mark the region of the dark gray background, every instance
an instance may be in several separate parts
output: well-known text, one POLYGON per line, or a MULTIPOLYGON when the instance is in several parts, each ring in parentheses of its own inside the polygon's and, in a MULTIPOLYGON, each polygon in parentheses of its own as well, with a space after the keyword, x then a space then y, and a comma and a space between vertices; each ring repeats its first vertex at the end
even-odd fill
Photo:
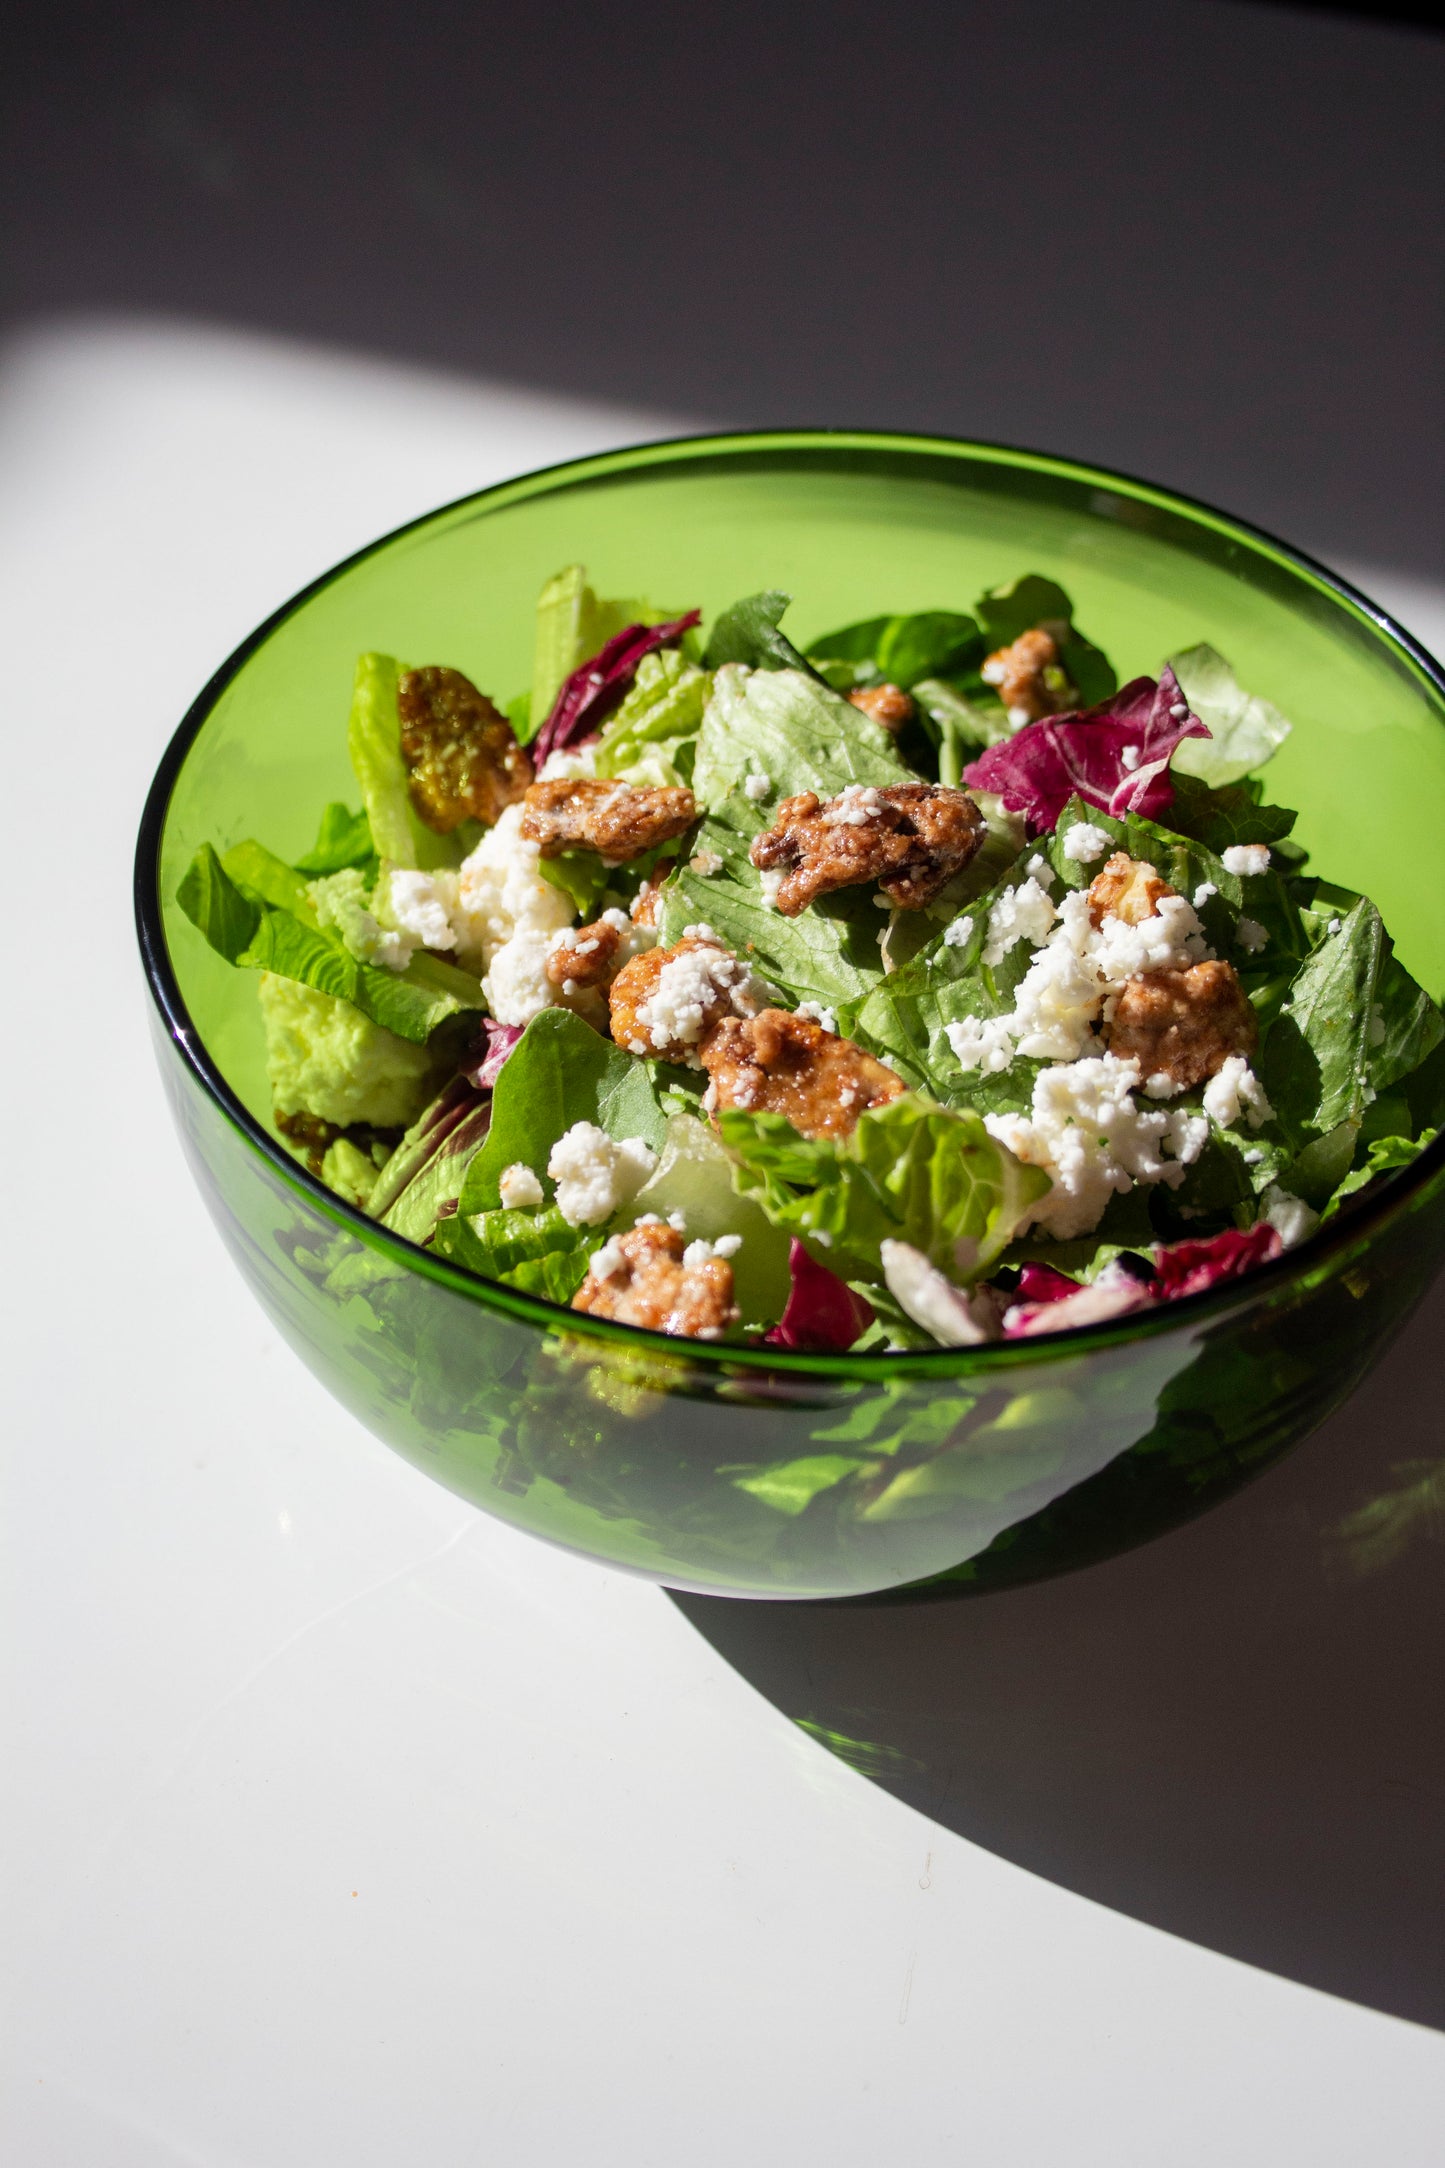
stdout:
POLYGON ((5 306, 13 318, 101 308, 200 316, 724 422, 870 423, 978 434, 1082 454, 1209 496, 1325 555, 1433 573, 1445 558, 1445 458, 1439 421, 1445 191, 1445 43, 1409 23, 1230 0, 925 0, 925 5, 661 6, 376 5, 376 0, 42 5, 26 0, 12 20, 4 78, 5 306))

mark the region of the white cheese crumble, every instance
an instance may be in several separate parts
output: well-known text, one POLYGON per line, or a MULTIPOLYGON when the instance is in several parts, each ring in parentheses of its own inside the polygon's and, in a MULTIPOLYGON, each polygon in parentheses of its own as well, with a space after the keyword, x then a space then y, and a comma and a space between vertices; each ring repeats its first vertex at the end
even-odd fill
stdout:
POLYGON ((832 1008, 812 1001, 805 1001, 799 1004, 795 1013, 800 1017, 817 1023, 822 1030, 836 1035, 838 1028, 838 1021, 836 1013, 832 1008))
POLYGON ((1239 946, 1247 952, 1253 954, 1262 951, 1267 944, 1268 936, 1265 928, 1255 921, 1247 917, 1242 917, 1237 921, 1236 936, 1239 946))
POLYGON ((1141 758, 1141 749, 1134 745, 1127 745, 1122 748, 1120 757, 1123 768, 1128 772, 1133 772, 1138 769, 1141 758))
POLYGON ((1327 934, 1332 937, 1336 935, 1341 931, 1343 922, 1339 917, 1332 917, 1329 921, 1327 927, 1327 934))
POLYGON ((1055 921, 1057 915, 1051 899, 1035 879, 1029 879, 1004 892, 990 910, 987 936, 983 952, 983 963, 990 968, 996 967, 1008 951, 1021 939, 1027 939, 1035 949, 1044 941, 1055 921))
POLYGON ((1257 843, 1228 846, 1221 855, 1221 861, 1226 871, 1237 876, 1255 876, 1267 873, 1271 860, 1271 851, 1267 845, 1257 843))
POLYGON ((863 826, 882 812, 884 803, 876 786, 851 784, 824 806, 819 817, 825 826, 863 826))
POLYGON ((1065 834, 1062 845, 1063 852, 1066 857, 1080 864, 1093 864, 1110 849, 1113 841, 1109 834, 1094 824, 1080 821, 1073 824, 1065 834))
POLYGON ((945 945, 960 948, 966 947, 973 935, 976 921, 972 915, 963 914, 952 921, 945 930, 943 940, 945 945))
POLYGON ((770 795, 773 787, 771 777, 762 771, 754 770, 747 775, 743 783, 744 793, 749 800, 755 803, 760 803, 770 795))
POLYGON ((610 1238, 589 1259, 589 1275, 596 1280, 604 1281, 617 1276, 625 1269, 626 1259, 615 1238, 610 1238))
POLYGON ((1036 854, 1029 860, 1025 870, 1027 875, 1034 879, 1046 890, 1051 889, 1058 877, 1050 863, 1040 855, 1036 854))
POLYGON ((1312 1233, 1319 1223, 1319 1215, 1303 1200, 1274 1184, 1263 1193, 1263 1217, 1274 1227, 1285 1249, 1291 1249, 1312 1233))
POLYGON ((383 927, 369 905, 364 878, 359 870, 353 868, 309 883, 307 892, 320 927, 337 932, 349 954, 361 962, 380 965, 399 973, 406 969, 418 943, 409 933, 383 927))
POLYGON ((614 1140, 596 1125, 583 1120, 573 1125, 552 1147, 546 1173, 556 1184, 556 1204, 571 1226, 597 1226, 633 1197, 657 1166, 657 1154, 641 1139, 614 1140))
MULTIPOLYGON (((629 1042, 630 1052, 666 1051, 671 1059, 682 1058, 692 1066, 702 1066, 691 1050, 721 1013, 751 1018, 766 1004, 767 990, 744 961, 722 948, 708 945, 675 955, 663 965, 651 995, 637 1006, 636 1019, 642 1035, 637 1043, 629 1042)), ((716 939, 709 927, 687 927, 686 934, 708 944, 716 939)))
POLYGON ((1106 1054, 1044 1069, 1034 1081, 1031 1115, 985 1114, 985 1127, 1020 1159, 1049 1173, 1053 1187, 1032 1209, 1031 1219, 1059 1239, 1070 1239, 1091 1231, 1113 1194, 1126 1194, 1139 1183, 1177 1186, 1208 1140, 1209 1124, 1202 1116, 1184 1110, 1138 1109, 1132 1096, 1141 1082, 1137 1063, 1106 1054))
POLYGON ((762 871, 759 876, 762 898, 767 907, 776 909, 779 890, 786 876, 784 868, 770 868, 762 871))
POLYGON ((450 917, 457 900, 458 885, 456 874, 429 874, 409 869, 392 868, 386 883, 386 907, 389 919, 398 931, 414 938, 415 944, 428 949, 445 951, 457 948, 457 936, 450 917))
POLYGON ((458 938, 459 961, 483 974, 492 1016, 500 1023, 523 1025, 554 1001, 556 993, 544 975, 551 934, 573 922, 574 910, 570 897, 538 874, 539 850, 519 834, 525 806, 519 802, 508 807, 459 870, 453 922, 458 938))
POLYGON ((1012 1063, 1014 1049, 1009 1020, 1005 1018, 981 1018, 970 1016, 945 1025, 945 1034, 961 1068, 988 1074, 1000 1072, 1012 1063))
POLYGON ((1240 1055, 1230 1055, 1205 1086, 1203 1094, 1204 1111, 1222 1128, 1231 1127, 1246 1115, 1249 1128, 1257 1131, 1274 1112, 1263 1088, 1253 1073, 1246 1058, 1240 1055))
POLYGON ((699 1266, 715 1258, 726 1260, 732 1258, 741 1246, 743 1238, 740 1234, 725 1234, 712 1241, 698 1239, 688 1244, 684 1251, 682 1262, 685 1268, 699 1266))
POLYGON ((724 860, 715 850, 704 848, 695 852, 689 862, 690 869, 703 878, 712 878, 723 870, 724 860))
POLYGON ((539 1206, 544 1202, 544 1192, 540 1181, 533 1169, 523 1161, 508 1165, 499 1178, 499 1192, 502 1205, 509 1210, 527 1209, 539 1206))
POLYGON ((1207 901, 1218 894, 1217 885, 1205 879, 1196 888, 1193 895, 1193 905, 1196 911, 1202 909, 1207 901))
POLYGON ((995 1335, 975 1315, 969 1297, 951 1284, 921 1251, 901 1241, 884 1240, 880 1246, 886 1286, 907 1315, 944 1346, 973 1345, 995 1335))

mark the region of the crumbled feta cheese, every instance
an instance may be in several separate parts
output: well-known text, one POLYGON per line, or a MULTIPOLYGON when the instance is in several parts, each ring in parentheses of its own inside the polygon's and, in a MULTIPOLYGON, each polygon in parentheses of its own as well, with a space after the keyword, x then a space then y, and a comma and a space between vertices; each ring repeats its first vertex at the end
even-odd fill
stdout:
POLYGON ((694 852, 689 862, 690 869, 701 877, 708 878, 714 877, 722 871, 724 862, 720 854, 708 847, 694 852))
POLYGON ((696 922, 683 927, 684 938, 717 943, 720 937, 708 922, 696 922))
POLYGON ((615 1277, 625 1268, 626 1259, 615 1238, 609 1238, 592 1256, 589 1262, 589 1273, 592 1278, 602 1281, 615 1277))
POLYGON ((743 1236, 734 1233, 722 1235, 712 1241, 697 1239, 687 1245, 682 1260, 684 1267, 695 1267, 716 1258, 727 1260, 732 1258, 741 1247, 743 1236))
POLYGON ((596 775, 596 743, 582 747, 556 750, 549 755, 538 773, 538 780, 548 780, 585 778, 594 779, 596 775))
POLYGON ((453 920, 461 963, 484 974, 491 1015, 501 1023, 524 1024, 554 1000, 556 991, 546 979, 544 965, 551 934, 573 923, 574 908, 566 893, 538 875, 539 849, 520 835, 524 806, 519 802, 506 808, 459 870, 453 920))
POLYGON ((1027 939, 1035 948, 1044 941, 1057 916, 1053 902, 1036 880, 1029 878, 1020 884, 1003 892, 990 911, 987 937, 983 951, 983 963, 990 968, 996 967, 1008 951, 1021 939, 1027 939))
POLYGON ((804 1001, 798 1005, 796 1012, 797 1016, 816 1022, 823 1031, 836 1034, 838 1029, 837 1013, 830 1007, 811 1001, 804 1001))
POLYGON ((1337 916, 1330 919, 1327 926, 1327 934, 1332 937, 1341 932, 1343 921, 1337 916))
POLYGON ((307 892, 320 927, 336 931, 348 952, 359 961, 385 967, 399 973, 406 969, 419 942, 409 933, 383 927, 369 905, 365 882, 359 869, 351 868, 310 882, 307 892))
POLYGON ((884 803, 876 786, 849 784, 821 812, 822 823, 827 826, 847 825, 852 826, 863 826, 880 813, 884 803))
POLYGON ((499 1178, 499 1191, 502 1205, 509 1210, 534 1208, 544 1203, 544 1191, 535 1171, 523 1161, 508 1165, 499 1178))
POLYGON ((991 1332, 976 1314, 967 1294, 952 1285, 921 1251, 906 1243, 885 1239, 880 1246, 886 1286, 907 1315, 944 1346, 974 1345, 996 1335, 997 1327, 990 1315, 991 1332))
POLYGON ((1071 1239, 1092 1230, 1112 1195, 1129 1193, 1138 1183, 1177 1186, 1208 1140, 1209 1122, 1185 1110, 1140 1110, 1132 1098, 1140 1082, 1138 1064, 1106 1054, 1044 1069, 1034 1081, 1031 1115, 985 1114, 987 1130, 1025 1162, 1043 1168, 1054 1186, 1032 1209, 1031 1219, 1059 1239, 1071 1239))
POLYGON ((983 1018, 968 1016, 946 1025, 945 1035, 961 1068, 967 1071, 976 1070, 984 1074, 997 1073, 1008 1067, 1013 1059, 1014 1049, 1009 1020, 1005 1018, 983 1018))
POLYGON ((1319 1223, 1319 1215, 1303 1200, 1275 1184, 1266 1189, 1262 1200, 1263 1215, 1279 1235, 1284 1248, 1291 1249, 1312 1233, 1319 1223))
POLYGON ((973 935, 976 921, 972 915, 963 914, 953 920, 944 931, 943 940, 945 945, 960 948, 966 947, 973 935))
POLYGON ((1065 834, 1062 844, 1063 853, 1068 858, 1080 864, 1093 864, 1110 849, 1113 841, 1110 835, 1094 824, 1080 821, 1074 823, 1065 834))
POLYGON ((710 1081, 702 1096, 701 1104, 705 1111, 709 1113, 715 1112, 718 1104, 718 1093, 715 1081, 710 1081))
POLYGON ((1258 1130, 1274 1113, 1265 1092, 1243 1055, 1230 1055, 1202 1091, 1204 1111, 1222 1128, 1232 1127, 1245 1114, 1251 1130, 1258 1130))
POLYGON ((1271 860, 1271 850, 1265 843, 1230 845, 1221 854, 1222 864, 1229 873, 1239 876, 1260 876, 1268 870, 1271 860))
POLYGON ((770 868, 762 871, 759 876, 762 898, 767 907, 776 909, 779 890, 786 875, 786 868, 770 868))
POLYGON ((1245 1151, 1242 1156, 1245 1165, 1254 1166, 1261 1164, 1264 1160, 1266 1155, 1263 1149, 1259 1147, 1254 1147, 1245 1151))
POLYGON ((614 1140, 594 1124, 583 1121, 574 1124, 552 1147, 546 1173, 556 1184, 556 1203, 564 1218, 572 1226, 599 1225, 637 1192, 657 1166, 657 1154, 641 1139, 614 1140))
POLYGON ((1207 901, 1218 894, 1217 885, 1207 880, 1201 882, 1195 889, 1192 900, 1196 911, 1202 909, 1207 901))
POLYGON ((1267 944, 1268 936, 1265 928, 1255 921, 1247 917, 1242 917, 1237 921, 1236 934, 1239 946, 1247 952, 1253 954, 1262 951, 1267 944))
MULTIPOLYGON (((766 1005, 767 990, 742 960, 721 947, 708 946, 682 951, 663 965, 651 995, 636 1007, 637 1023, 652 1048, 669 1050, 672 1058, 677 1058, 677 1050, 695 1048, 708 1023, 716 1019, 721 996, 724 1012, 750 1018, 766 1005)), ((703 942, 716 940, 707 927, 689 927, 686 933, 703 942)))
POLYGON ((1025 870, 1028 876, 1034 879, 1045 889, 1050 889, 1058 878, 1051 864, 1040 855, 1035 854, 1028 862, 1025 870))
POLYGON ((457 900, 457 875, 444 873, 429 874, 409 869, 393 868, 386 883, 386 904, 390 920, 397 930, 412 937, 417 945, 434 950, 454 950, 458 944, 450 913, 457 900))
POLYGON ((1132 745, 1125 745, 1120 752, 1121 764, 1127 772, 1134 772, 1139 767, 1141 756, 1141 751, 1139 747, 1132 745))
POLYGON ((773 787, 771 778, 766 773, 755 770, 748 774, 743 783, 743 790, 748 799, 755 803, 760 803, 770 795, 773 787))

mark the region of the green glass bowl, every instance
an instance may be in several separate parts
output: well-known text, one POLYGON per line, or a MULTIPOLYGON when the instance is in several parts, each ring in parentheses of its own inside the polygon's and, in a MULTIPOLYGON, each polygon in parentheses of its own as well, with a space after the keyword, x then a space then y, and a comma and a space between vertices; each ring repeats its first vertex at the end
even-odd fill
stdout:
POLYGON ((1029 569, 1059 578, 1124 679, 1205 638, 1297 723, 1271 774, 1271 794, 1302 809, 1299 833, 1327 874, 1375 897, 1408 968, 1432 990, 1445 983, 1445 884, 1433 879, 1445 793, 1445 675, 1383 612, 1296 552, 1210 509, 1114 474, 996 446, 879 434, 793 431, 661 443, 575 462, 467 498, 365 549, 286 605, 221 668, 180 726, 153 785, 140 832, 135 893, 161 1068, 191 1166, 234 1258, 284 1335, 347 1408, 409 1460, 481 1507, 556 1543, 683 1588, 774 1597, 856 1596, 926 1582, 941 1592, 987 1588, 1064 1569, 1139 1542, 1221 1497, 1305 1435, 1353 1390, 1424 1290, 1445 1249, 1445 1142, 1287 1256, 1243 1281, 1118 1323, 984 1349, 828 1358, 673 1341, 557 1308, 452 1267, 373 1224, 310 1177, 271 1134, 255 980, 215 957, 172 900, 194 850, 255 836, 289 860, 309 847, 321 805, 354 796, 345 729, 355 655, 366 648, 456 665, 504 700, 529 683, 534 599, 544 577, 583 560, 598 588, 711 611, 767 584, 792 591, 794 638, 883 611, 966 607, 981 590, 1029 569))

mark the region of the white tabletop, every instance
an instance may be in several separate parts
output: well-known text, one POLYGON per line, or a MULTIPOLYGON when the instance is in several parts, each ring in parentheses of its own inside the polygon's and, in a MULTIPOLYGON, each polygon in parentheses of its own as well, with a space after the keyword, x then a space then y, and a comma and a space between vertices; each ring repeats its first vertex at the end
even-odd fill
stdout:
MULTIPOLYGON (((1297 1455, 1189 1531, 1067 1581, 978 1602, 886 1611, 682 1601, 489 1523, 390 1454, 335 1405, 283 1345, 226 1259, 181 1162, 151 1063, 127 897, 133 829, 154 762, 192 694, 231 646, 303 580, 378 531, 509 471, 676 425, 195 332, 78 326, 14 349, 0 388, 0 597, 7 659, 5 1440, 4 2024, 0 2156, 25 2168, 462 2168, 474 2163, 838 2162, 1146 2164, 1439 2163, 1445 2104, 1439 1712, 1445 1464, 1432 1385, 1445 1309, 1438 1294, 1363 1396, 1297 1455)), ((1429 638, 1445 621, 1445 595, 1364 573, 1429 638)))

